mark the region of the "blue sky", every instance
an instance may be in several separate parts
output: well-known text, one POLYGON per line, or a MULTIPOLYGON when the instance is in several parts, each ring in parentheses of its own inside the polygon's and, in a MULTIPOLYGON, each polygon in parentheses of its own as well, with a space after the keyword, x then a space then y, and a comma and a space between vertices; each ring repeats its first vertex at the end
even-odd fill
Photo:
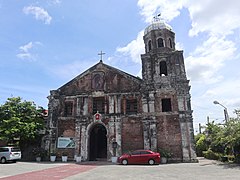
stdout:
POLYGON ((105 63, 137 76, 141 76, 141 63, 140 54, 144 54, 144 47, 142 38, 144 28, 151 23, 153 16, 161 12, 163 19, 172 26, 173 30, 176 34, 176 44, 178 50, 184 50, 185 63, 188 79, 190 79, 192 99, 192 107, 194 111, 194 124, 196 131, 198 123, 205 123, 207 116, 219 123, 224 119, 222 106, 212 104, 215 99, 228 108, 230 116, 234 117, 233 111, 240 108, 240 79, 239 64, 240 56, 239 52, 240 36, 240 1, 230 0, 207 0, 196 1, 192 0, 117 0, 43 0, 39 1, 27 0, 0 0, 0 104, 4 103, 8 97, 19 96, 28 101, 33 101, 38 105, 47 108, 47 98, 50 90, 58 88, 99 61, 98 53, 102 50, 107 54, 102 58, 105 63))

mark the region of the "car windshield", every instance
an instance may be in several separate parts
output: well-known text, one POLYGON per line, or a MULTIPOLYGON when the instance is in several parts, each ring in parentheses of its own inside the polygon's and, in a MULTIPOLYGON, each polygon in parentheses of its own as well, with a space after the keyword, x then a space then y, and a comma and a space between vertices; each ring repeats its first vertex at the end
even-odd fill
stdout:
POLYGON ((11 152, 19 152, 21 150, 18 148, 11 148, 11 152))

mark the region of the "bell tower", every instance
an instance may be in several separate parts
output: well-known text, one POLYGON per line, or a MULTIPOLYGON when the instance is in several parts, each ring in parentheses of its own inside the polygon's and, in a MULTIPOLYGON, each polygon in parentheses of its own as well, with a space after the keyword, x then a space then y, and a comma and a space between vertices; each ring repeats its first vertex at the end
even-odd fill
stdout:
POLYGON ((190 162, 196 160, 196 156, 194 144, 193 123, 191 104, 190 87, 186 75, 183 55, 183 51, 179 51, 175 49, 175 34, 172 30, 171 26, 167 24, 160 18, 155 18, 153 22, 145 29, 143 38, 145 46, 145 54, 141 54, 142 66, 142 75, 143 79, 142 90, 142 101, 145 126, 144 125, 145 131, 152 131, 156 139, 155 141, 145 142, 145 148, 149 148, 149 144, 158 149, 167 149, 175 155, 174 160, 190 162), (148 124, 152 126, 148 128, 148 124), (157 143, 154 146, 153 142, 157 143))

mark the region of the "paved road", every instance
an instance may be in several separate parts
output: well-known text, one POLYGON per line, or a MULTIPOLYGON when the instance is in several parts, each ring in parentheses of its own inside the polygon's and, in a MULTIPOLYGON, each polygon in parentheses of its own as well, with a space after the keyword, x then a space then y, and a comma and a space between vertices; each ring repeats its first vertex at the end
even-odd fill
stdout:
POLYGON ((4 164, 0 164, 0 179, 2 180, 6 179, 17 180, 25 179, 24 180, 32 179, 36 180, 40 179, 49 180, 61 179, 74 180, 84 179, 91 180, 111 180, 115 179, 148 180, 156 179, 161 180, 161 179, 174 180, 227 180, 240 180, 240 166, 236 165, 230 165, 208 160, 201 158, 199 163, 189 163, 169 164, 149 166, 150 165, 130 165, 126 166, 113 164, 109 163, 99 162, 83 163, 79 164, 71 163, 52 163, 48 162, 40 163, 31 162, 33 163, 21 162, 4 164))

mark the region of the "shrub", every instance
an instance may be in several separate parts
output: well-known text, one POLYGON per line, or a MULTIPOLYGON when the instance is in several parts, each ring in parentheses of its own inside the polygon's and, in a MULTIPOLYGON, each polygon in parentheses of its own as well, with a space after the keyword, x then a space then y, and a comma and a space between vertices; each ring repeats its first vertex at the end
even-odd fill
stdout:
POLYGON ((42 158, 46 156, 47 155, 47 151, 42 148, 38 147, 37 148, 33 148, 32 152, 35 157, 42 157, 42 158))
POLYGON ((161 157, 171 158, 172 155, 168 150, 162 149, 161 148, 157 151, 159 152, 161 157))
POLYGON ((203 151, 203 154, 205 158, 215 160, 219 160, 221 156, 221 154, 213 152, 211 149, 206 150, 208 151, 203 151))
POLYGON ((197 134, 199 135, 195 136, 196 144, 196 152, 198 157, 204 156, 203 155, 203 153, 202 152, 207 150, 206 135, 202 134, 197 134))
POLYGON ((234 162, 240 164, 240 154, 239 154, 235 156, 234 162))

